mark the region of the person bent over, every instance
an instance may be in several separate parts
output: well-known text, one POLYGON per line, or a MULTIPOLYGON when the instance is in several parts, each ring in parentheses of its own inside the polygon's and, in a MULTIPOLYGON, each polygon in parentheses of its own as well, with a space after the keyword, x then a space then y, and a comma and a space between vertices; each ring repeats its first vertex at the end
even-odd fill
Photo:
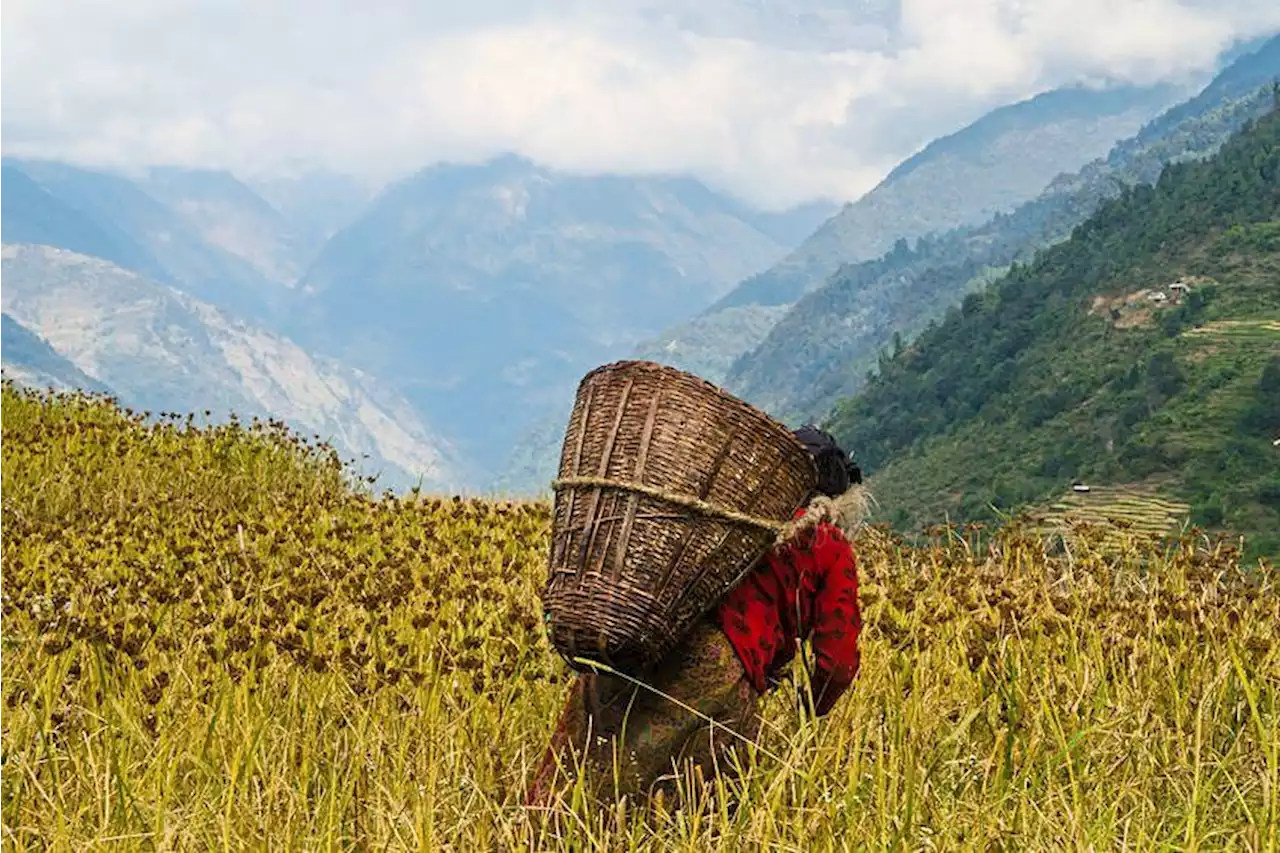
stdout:
POLYGON ((842 524, 858 523, 865 505, 860 472, 830 435, 811 426, 795 432, 815 459, 819 473, 817 492, 797 514, 794 535, 774 546, 645 678, 644 685, 606 672, 579 673, 524 799, 528 807, 548 807, 582 765, 587 793, 601 801, 626 795, 634 801, 663 791, 670 797, 682 772, 704 780, 732 774, 745 742, 755 741, 762 725, 759 709, 763 695, 778 686, 802 639, 810 639, 813 652, 810 681, 816 715, 825 716, 854 680, 860 664, 859 636, 861 628, 856 557, 842 524))

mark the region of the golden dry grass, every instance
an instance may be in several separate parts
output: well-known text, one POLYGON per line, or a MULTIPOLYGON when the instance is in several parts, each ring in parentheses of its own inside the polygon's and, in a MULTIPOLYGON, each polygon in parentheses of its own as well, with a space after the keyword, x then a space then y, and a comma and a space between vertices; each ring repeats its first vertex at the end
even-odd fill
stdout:
POLYGON ((770 698, 764 748, 742 783, 645 819, 569 801, 559 836, 519 807, 521 789, 566 692, 568 674, 541 635, 538 600, 549 530, 548 506, 425 498, 379 499, 347 485, 334 458, 273 425, 198 430, 173 417, 153 428, 86 397, 36 397, 6 387, 3 396, 3 842, 5 849, 834 850, 857 849, 1276 849, 1280 806, 1280 599, 1269 568, 1244 573, 1232 549, 1184 539, 1161 550, 1136 538, 1116 546, 1082 538, 1060 555, 1026 532, 1006 529, 980 550, 958 530, 912 550, 874 527, 859 534, 865 627, 863 671, 851 692, 826 720, 797 718, 791 687, 770 698))

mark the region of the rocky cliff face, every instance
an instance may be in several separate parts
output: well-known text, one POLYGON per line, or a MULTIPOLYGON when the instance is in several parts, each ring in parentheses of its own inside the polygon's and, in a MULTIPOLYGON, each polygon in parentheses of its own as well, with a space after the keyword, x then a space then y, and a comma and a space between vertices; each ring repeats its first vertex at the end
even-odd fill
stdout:
POLYGON ((64 392, 77 390, 98 393, 112 394, 111 389, 81 371, 72 363, 60 355, 41 337, 28 329, 8 314, 0 314, 0 363, 5 377, 28 387, 40 389, 51 389, 64 392))

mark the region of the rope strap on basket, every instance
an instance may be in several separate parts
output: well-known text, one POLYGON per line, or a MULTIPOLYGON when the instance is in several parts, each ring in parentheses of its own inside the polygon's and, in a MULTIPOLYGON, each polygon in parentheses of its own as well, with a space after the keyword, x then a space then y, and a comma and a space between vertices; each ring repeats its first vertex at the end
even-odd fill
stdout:
POLYGON ((819 494, 813 498, 800 516, 785 522, 748 515, 681 494, 641 484, 624 482, 601 477, 579 476, 553 480, 551 486, 554 491, 576 487, 600 487, 635 492, 690 509, 704 515, 756 527, 774 533, 776 542, 787 542, 804 531, 824 522, 838 524, 848 536, 862 524, 872 498, 863 487, 852 488, 837 500, 819 494))
POLYGON ((759 528, 777 534, 781 532, 786 525, 771 519, 748 515, 682 494, 636 483, 625 482, 601 477, 578 476, 553 480, 551 485, 554 490, 559 491, 566 488, 581 487, 599 487, 634 492, 668 502, 694 511, 704 515, 759 528))

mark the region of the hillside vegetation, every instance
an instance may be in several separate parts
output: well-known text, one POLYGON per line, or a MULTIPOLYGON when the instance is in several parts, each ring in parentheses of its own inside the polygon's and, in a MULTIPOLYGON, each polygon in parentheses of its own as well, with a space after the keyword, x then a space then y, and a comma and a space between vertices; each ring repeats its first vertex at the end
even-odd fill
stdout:
MULTIPOLYGON (((1027 263, 1039 250, 1068 238, 1075 227, 1126 186, 1155 182, 1165 164, 1210 156, 1248 121, 1267 113, 1273 102, 1272 88, 1259 81, 1245 94, 1235 95, 1233 68, 1196 98, 1160 116, 1135 136, 1116 145, 1109 155, 1073 173, 1059 176, 1038 197, 979 226, 962 228, 921 238, 912 245, 903 240, 881 258, 845 266, 788 311, 753 350, 741 356, 726 373, 725 384, 738 395, 792 422, 815 420, 825 415, 837 401, 858 392, 882 350, 893 347, 894 335, 910 339, 970 293, 981 289, 1016 263, 1027 263)), ((1274 75, 1280 75, 1280 40, 1276 38, 1265 57, 1274 75)))
POLYGON ((1018 103, 1002 106, 957 131, 933 141, 900 164, 867 194, 843 207, 782 260, 744 280, 690 322, 679 323, 637 347, 637 356, 675 365, 716 382, 725 380, 727 365, 759 346, 772 325, 798 300, 819 287, 843 266, 877 258, 892 250, 898 240, 913 240, 927 234, 981 223, 1036 196, 1057 174, 1073 171, 1106 151, 1179 97, 1175 86, 1123 87, 1107 90, 1072 87, 1046 92, 1018 103))
POLYGON ((1273 110, 1235 136, 1211 159, 1168 166, 1155 184, 1127 189, 1074 231, 1070 239, 1015 267, 986 292, 972 294, 910 344, 884 357, 862 393, 838 406, 829 423, 858 454, 895 522, 914 527, 942 518, 979 519, 1059 494, 1075 480, 1113 484, 1163 480, 1165 491, 1191 503, 1193 521, 1247 535, 1251 554, 1280 554, 1280 451, 1271 444, 1280 433, 1280 157, 1280 112, 1273 110))
POLYGON ((649 818, 568 801, 562 837, 518 807, 520 792, 566 693, 569 675, 542 638, 537 600, 548 541, 548 506, 419 497, 378 499, 349 481, 333 453, 270 422, 203 429, 177 415, 150 426, 99 398, 36 395, 5 385, 2 398, 3 447, 3 834, 6 849, 122 849, 729 850, 960 849, 1273 849, 1280 817, 1280 641, 1280 596, 1270 576, 1241 572, 1236 550, 1185 538, 1160 551, 1136 537, 1103 547, 1085 534, 1068 557, 1056 557, 1038 539, 1011 527, 979 549, 967 529, 912 549, 871 528, 858 539, 864 614, 863 668, 853 690, 824 721, 797 719, 792 685, 770 698, 763 747, 741 784, 649 818))

